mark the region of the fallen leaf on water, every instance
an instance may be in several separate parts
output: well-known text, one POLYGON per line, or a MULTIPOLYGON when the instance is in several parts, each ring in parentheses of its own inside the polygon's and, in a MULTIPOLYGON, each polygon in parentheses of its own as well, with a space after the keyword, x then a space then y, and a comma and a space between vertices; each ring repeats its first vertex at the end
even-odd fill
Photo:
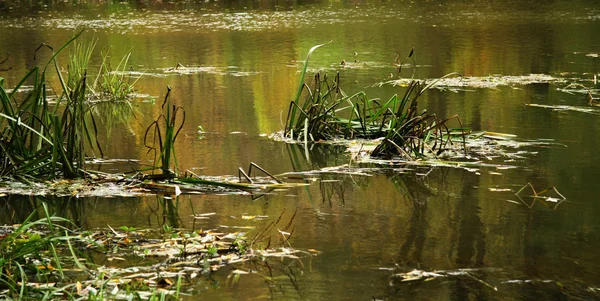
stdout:
POLYGON ((111 257, 107 259, 109 260, 108 261, 116 260, 125 261, 126 259, 122 257, 111 257))
POLYGON ((38 264, 37 269, 42 270, 55 270, 57 269, 50 265, 39 265, 38 264))
POLYGON ((173 285, 173 281, 171 279, 167 278, 162 278, 157 282, 157 286, 163 287, 167 287, 173 285))
POLYGON ((250 273, 245 271, 238 269, 235 270, 230 273, 235 274, 248 274, 250 273))
POLYGON ((521 203, 513 200, 505 200, 508 202, 520 205, 523 205, 521 203))

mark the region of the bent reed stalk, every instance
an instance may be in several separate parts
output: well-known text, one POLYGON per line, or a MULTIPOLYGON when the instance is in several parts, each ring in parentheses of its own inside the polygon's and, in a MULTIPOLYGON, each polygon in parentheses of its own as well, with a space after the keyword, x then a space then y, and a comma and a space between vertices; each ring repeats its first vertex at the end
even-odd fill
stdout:
MULTIPOLYGON (((300 141, 310 141, 342 139, 371 139, 384 138, 371 154, 372 156, 389 158, 398 156, 410 160, 430 154, 438 155, 453 143, 450 137, 458 135, 463 137, 463 148, 466 131, 457 115, 445 119, 441 119, 425 110, 418 112, 418 99, 436 82, 428 83, 412 80, 401 98, 396 95, 384 102, 379 99, 371 99, 362 91, 348 96, 340 87, 340 76, 338 72, 332 82, 327 76, 317 72, 312 88, 304 82, 309 57, 314 50, 323 45, 317 45, 310 50, 301 75, 297 96, 290 104, 283 133, 284 137, 300 141), (460 125, 460 129, 450 129, 446 123, 455 118, 460 125), (306 95, 302 104, 300 98, 304 90, 306 95)), ((450 74, 441 78, 454 75, 450 74)))
POLYGON ((165 96, 164 101, 161 107, 163 113, 154 121, 150 125, 146 130, 144 137, 144 144, 148 149, 148 153, 154 151, 154 169, 160 169, 163 174, 150 176, 150 178, 163 179, 171 179, 177 177, 177 160, 174 146, 175 141, 184 125, 186 117, 184 109, 180 106, 171 103, 170 98, 171 87, 167 85, 167 92, 165 96), (181 123, 177 125, 177 118, 181 111, 181 123), (171 158, 173 160, 175 171, 170 170, 171 162, 171 158), (164 133, 161 131, 164 127, 164 133))

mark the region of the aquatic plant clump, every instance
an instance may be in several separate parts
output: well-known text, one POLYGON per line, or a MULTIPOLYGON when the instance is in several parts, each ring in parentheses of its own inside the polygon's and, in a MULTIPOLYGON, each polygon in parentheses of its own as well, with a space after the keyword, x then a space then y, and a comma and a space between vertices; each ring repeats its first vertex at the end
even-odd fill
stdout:
POLYGON ((84 175, 86 151, 102 151, 96 140, 97 128, 94 117, 90 112, 90 104, 86 101, 87 79, 85 72, 79 81, 70 85, 62 76, 56 57, 82 33, 80 32, 71 39, 57 51, 46 45, 39 46, 38 51, 44 46, 50 49, 53 55, 43 69, 37 66, 30 70, 11 92, 6 89, 2 78, 0 78, 0 155, 0 176, 10 176, 26 182, 57 177, 74 178, 84 175), (47 90, 46 76, 51 65, 55 68, 63 91, 51 105, 47 90), (27 82, 32 82, 33 86, 28 93, 19 93, 19 89, 27 82))
POLYGON ((418 105, 418 98, 434 83, 428 84, 417 81, 412 81, 401 98, 395 95, 385 102, 378 99, 370 99, 363 91, 349 96, 340 88, 339 72, 331 83, 326 76, 316 73, 313 88, 303 84, 303 88, 307 90, 307 95, 302 106, 296 101, 291 102, 286 121, 286 126, 283 133, 284 137, 302 141, 310 141, 344 139, 374 139, 383 138, 382 142, 370 155, 377 157, 402 157, 406 159, 411 159, 422 157, 427 153, 434 153, 438 154, 445 150, 448 145, 452 144, 452 137, 464 137, 467 131, 462 129, 462 123, 457 115, 445 119, 441 119, 425 110, 419 112, 418 105), (446 123, 455 118, 461 125, 460 129, 450 129, 446 123))
POLYGON ((95 102, 104 101, 117 102, 128 101, 134 94, 134 86, 141 75, 132 80, 128 71, 128 63, 131 55, 131 51, 122 57, 117 66, 113 69, 110 62, 110 49, 101 52, 102 61, 96 73, 88 66, 96 47, 97 41, 75 40, 70 47, 67 84, 68 88, 72 89, 85 77, 89 74, 94 76, 87 82, 86 99, 95 102))
MULTIPOLYGON (((88 65, 96 43, 76 41, 84 31, 80 31, 57 50, 45 44, 40 45, 35 53, 48 49, 53 53, 46 65, 33 67, 12 90, 4 87, 4 80, 0 77, 0 178, 4 177, 30 184, 44 180, 63 178, 69 179, 80 178, 90 174, 86 169, 87 158, 98 154, 102 157, 103 153, 97 138, 98 130, 96 119, 100 111, 100 105, 111 104, 120 105, 130 112, 131 106, 128 101, 134 85, 126 80, 124 74, 130 54, 122 58, 117 68, 120 73, 114 73, 108 62, 108 54, 104 54, 102 63, 95 79, 88 72, 88 65), (48 95, 49 83, 47 79, 53 68, 62 89, 58 95, 48 95), (57 60, 57 55, 70 48, 67 78, 63 75, 63 71, 57 60)), ((163 151, 163 141, 159 139, 161 151, 161 164, 168 169, 170 158, 175 156, 172 145, 176 137, 171 124, 178 110, 173 109, 173 117, 166 113, 167 122, 165 147, 163 151)))
MULTIPOLYGON (((418 101, 423 92, 435 85, 437 81, 429 83, 411 80, 405 93, 401 98, 395 95, 385 102, 379 99, 371 99, 362 91, 348 96, 340 87, 340 77, 338 72, 333 81, 329 81, 326 75, 315 74, 312 90, 304 81, 310 55, 318 48, 326 44, 313 46, 308 52, 300 78, 300 82, 296 97, 290 104, 283 133, 283 138, 307 142, 311 141, 345 139, 383 139, 379 146, 370 154, 375 157, 402 157, 410 160, 423 157, 427 154, 438 154, 445 150, 447 145, 452 144, 452 136, 462 136, 464 145, 464 137, 467 131, 462 128, 462 123, 457 115, 445 119, 441 119, 425 110, 419 112, 418 101), (451 130, 446 123, 455 118, 461 124, 459 129, 451 130), (306 94, 304 101, 299 102, 304 90, 306 94)), ((449 77, 454 74, 449 74, 439 80, 449 77)))

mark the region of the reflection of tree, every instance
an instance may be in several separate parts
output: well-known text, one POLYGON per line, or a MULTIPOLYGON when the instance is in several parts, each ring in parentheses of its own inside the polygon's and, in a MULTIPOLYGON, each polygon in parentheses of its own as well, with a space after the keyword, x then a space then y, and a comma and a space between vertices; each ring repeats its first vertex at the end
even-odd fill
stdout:
POLYGON ((458 267, 465 267, 482 266, 486 251, 485 246, 485 235, 482 230, 484 226, 479 215, 480 208, 478 204, 479 199, 473 186, 478 186, 478 177, 465 177, 466 171, 451 170, 454 172, 460 172, 462 176, 458 182, 455 176, 453 180, 457 187, 448 186, 447 169, 439 169, 429 173, 427 177, 421 177, 410 174, 402 174, 391 177, 393 182, 399 191, 403 193, 411 203, 413 208, 409 222, 407 237, 401 246, 400 259, 410 258, 420 263, 422 254, 432 226, 440 227, 440 224, 444 224, 451 229, 450 234, 449 248, 447 253, 458 267), (434 212, 428 212, 432 202, 436 203, 434 212), (459 199, 450 196, 452 195, 460 195, 459 199), (455 194, 451 190, 459 190, 455 194), (443 216, 445 210, 448 210, 447 214, 443 216), (412 257, 409 251, 413 250, 412 257))
MULTIPOLYGON (((484 225, 480 216, 480 211, 478 190, 472 187, 479 186, 480 178, 466 171, 450 169, 434 169, 425 176, 418 176, 414 174, 405 174, 393 175, 391 179, 397 189, 403 193, 411 204, 412 210, 407 221, 406 234, 400 246, 397 262, 401 270, 421 269, 426 271, 440 268, 439 261, 449 260, 449 269, 472 268, 483 267, 486 254, 486 237, 484 225)), ((450 287, 451 292, 449 296, 453 300, 466 300, 474 295, 478 298, 487 299, 490 288, 474 278, 485 280, 485 271, 478 271, 472 277, 463 277, 455 279, 450 287)), ((392 294, 407 293, 395 285, 390 292, 392 294)))
POLYGON ((302 273, 300 269, 302 265, 299 259, 290 261, 288 260, 273 260, 263 261, 253 260, 244 264, 244 266, 249 266, 250 270, 255 271, 264 279, 265 285, 268 289, 269 293, 271 299, 277 299, 282 296, 291 298, 290 292, 297 294, 300 299, 304 299, 301 295, 302 290, 301 290, 298 282, 297 275, 302 273))
POLYGON ((406 174, 392 175, 391 180, 394 185, 400 192, 404 194, 412 206, 413 210, 410 216, 406 239, 401 245, 399 257, 401 263, 405 263, 405 259, 411 258, 421 263, 421 259, 429 226, 425 217, 427 212, 427 199, 435 194, 428 189, 421 178, 417 178, 414 174, 410 175, 406 174), (412 249, 413 256, 410 255, 412 249))
POLYGON ((0 224, 18 224, 25 220, 29 214, 34 211, 35 208, 29 200, 31 197, 27 196, 15 195, 9 195, 4 197, 0 197, 0 224))
POLYGON ((344 181, 342 180, 332 179, 329 181, 322 181, 328 177, 323 177, 319 183, 320 192, 321 194, 323 203, 328 203, 331 208, 333 205, 333 201, 337 198, 342 205, 346 204, 345 203, 344 192, 345 192, 344 181))
POLYGON ((476 194, 477 190, 473 189, 472 186, 477 186, 479 181, 474 177, 467 177, 466 182, 462 185, 460 195, 462 196, 457 200, 455 220, 459 221, 457 230, 459 237, 457 244, 456 264, 462 267, 471 266, 479 267, 483 266, 483 260, 486 252, 485 245, 485 235, 483 231, 484 226, 479 215, 480 209, 479 204, 480 198, 476 194))
MULTIPOLYGON (((327 167, 337 166, 348 163, 350 160, 347 150, 345 146, 327 144, 312 143, 307 146, 300 144, 286 144, 292 167, 295 172, 310 171, 318 171, 327 167)), ((334 202, 340 202, 343 206, 345 203, 345 196, 348 186, 361 186, 368 185, 369 180, 362 176, 353 176, 349 173, 338 172, 333 174, 327 174, 326 171, 308 175, 301 175, 304 179, 313 178, 318 174, 319 180, 319 190, 322 204, 328 203, 331 208, 334 202)), ((307 195, 311 203, 315 204, 310 189, 305 188, 307 195)))
MULTIPOLYGON (((484 266, 484 259, 486 252, 486 236, 483 231, 484 227, 479 214, 480 210, 479 203, 480 199, 476 192, 472 187, 477 186, 479 181, 476 177, 466 177, 465 184, 461 185, 460 198, 456 200, 454 220, 458 221, 457 228, 455 232, 458 236, 458 240, 454 246, 456 249, 455 263, 458 268, 465 268, 480 267, 484 266)), ((455 300, 464 300, 469 299, 469 295, 474 293, 478 296, 478 300, 487 299, 485 293, 489 289, 481 285, 473 285, 473 281, 456 281, 454 286, 452 295, 455 300)))
MULTIPOLYGON (((53 197, 11 195, 4 197, 0 197, 0 224, 18 224, 22 222, 33 212, 37 212, 35 219, 43 218, 44 214, 41 210, 41 202, 47 203, 51 215, 62 217, 69 219, 78 227, 84 229, 88 229, 90 223, 96 225, 97 221, 87 219, 92 217, 92 212, 87 212, 100 209, 109 208, 115 209, 116 204, 111 202, 123 202, 123 198, 112 198, 94 197, 78 198, 74 196, 62 197, 53 197)), ((156 195, 154 201, 149 200, 137 199, 137 200, 147 205, 150 211, 146 217, 149 227, 161 227, 165 225, 177 228, 183 224, 178 213, 180 205, 180 201, 179 197, 173 198, 156 195)), ((109 217, 108 223, 121 222, 116 216, 109 217)), ((140 206, 135 206, 127 209, 134 211, 140 206)), ((101 216, 95 215, 96 219, 101 216)))

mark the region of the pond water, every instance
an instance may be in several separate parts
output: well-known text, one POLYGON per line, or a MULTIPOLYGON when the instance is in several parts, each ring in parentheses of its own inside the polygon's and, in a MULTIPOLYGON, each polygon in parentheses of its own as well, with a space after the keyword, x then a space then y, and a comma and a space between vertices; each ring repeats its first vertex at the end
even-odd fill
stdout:
MULTIPOLYGON (((237 175, 237 169, 255 162, 273 174, 352 164, 343 147, 318 144, 305 147, 273 141, 266 136, 282 129, 282 120, 295 93, 303 60, 311 46, 331 41, 312 55, 309 72, 340 73, 343 88, 348 94, 362 90, 372 97, 388 98, 404 92, 404 87, 385 83, 396 76, 395 60, 398 54, 404 62, 401 78, 439 78, 451 72, 475 78, 544 74, 560 80, 533 84, 431 89, 419 105, 443 118, 457 114, 468 128, 516 135, 520 139, 549 141, 551 145, 527 147, 522 155, 502 159, 502 163, 515 168, 484 167, 473 169, 438 167, 386 168, 360 175, 323 174, 310 186, 274 192, 256 199, 246 195, 192 195, 166 201, 159 195, 135 198, 44 198, 17 196, 0 196, 0 223, 18 223, 42 200, 86 228, 102 228, 108 225, 156 228, 166 224, 183 228, 256 227, 257 232, 279 217, 293 223, 292 248, 317 250, 319 255, 302 258, 302 264, 269 263, 251 268, 258 273, 242 276, 237 284, 227 282, 228 268, 214 274, 215 282, 203 281, 192 287, 190 301, 200 297, 224 299, 268 299, 531 300, 600 300, 600 193, 600 110, 588 105, 587 94, 568 91, 569 83, 581 84, 595 96, 598 88, 593 78, 600 72, 600 7, 596 1, 525 1, 264 1, 208 1, 200 3, 102 2, 76 3, 60 2, 30 7, 0 2, 0 61, 8 54, 9 58, 0 74, 13 87, 28 69, 50 56, 42 51, 34 62, 35 49, 43 42, 58 48, 79 29, 86 28, 84 38, 98 38, 98 48, 110 46, 115 66, 120 56, 131 50, 130 68, 143 74, 134 87, 144 96, 134 102, 134 113, 114 121, 102 137, 106 159, 137 159, 143 164, 152 164, 143 143, 144 131, 157 115, 168 84, 172 89, 172 99, 186 110, 186 121, 176 145, 179 167, 210 176, 237 175), (567 200, 523 203, 514 193, 529 182, 539 191, 554 186, 567 200), (427 281, 404 282, 392 275, 413 270, 444 271, 446 276, 427 281), (181 73, 165 72, 179 64, 188 67, 181 73), (193 214, 215 212, 206 219, 194 219, 193 214), (415 56, 404 60, 414 46, 415 56), (198 125, 208 133, 198 135, 198 125), (265 216, 245 220, 242 216, 265 216)), ((100 166, 105 171, 127 171, 131 166, 113 163, 100 166)))

